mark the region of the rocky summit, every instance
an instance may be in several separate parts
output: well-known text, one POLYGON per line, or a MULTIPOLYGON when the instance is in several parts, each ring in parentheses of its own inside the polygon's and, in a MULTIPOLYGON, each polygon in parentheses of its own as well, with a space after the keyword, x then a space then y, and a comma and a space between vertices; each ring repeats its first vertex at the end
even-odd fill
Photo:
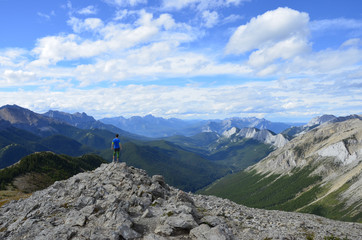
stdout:
POLYGON ((221 198, 186 193, 167 185, 161 175, 150 176, 143 170, 128 166, 124 163, 113 163, 102 165, 93 171, 80 173, 66 180, 56 182, 51 186, 44 190, 36 192, 29 198, 11 202, 0 208, 0 239, 40 239, 146 239, 150 240, 167 239, 278 239, 345 239, 362 239, 362 224, 335 221, 313 215, 276 211, 272 211, 249 208, 221 198))

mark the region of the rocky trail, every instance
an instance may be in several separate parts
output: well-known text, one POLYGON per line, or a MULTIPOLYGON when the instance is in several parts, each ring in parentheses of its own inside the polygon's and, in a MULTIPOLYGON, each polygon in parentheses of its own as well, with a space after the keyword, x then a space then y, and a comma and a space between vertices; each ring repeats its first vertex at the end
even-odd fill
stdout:
POLYGON ((175 239, 231 239, 322 239, 329 237, 353 239, 362 239, 362 224, 335 221, 313 215, 278 211, 272 211, 250 208, 236 204, 230 201, 212 196, 206 196, 187 193, 169 186, 164 181, 162 176, 156 175, 151 177, 143 170, 128 166, 124 163, 117 164, 104 164, 93 171, 78 174, 67 180, 56 182, 51 186, 44 190, 36 192, 29 198, 11 202, 0 208, 0 239, 74 239, 141 239, 152 240, 175 239))

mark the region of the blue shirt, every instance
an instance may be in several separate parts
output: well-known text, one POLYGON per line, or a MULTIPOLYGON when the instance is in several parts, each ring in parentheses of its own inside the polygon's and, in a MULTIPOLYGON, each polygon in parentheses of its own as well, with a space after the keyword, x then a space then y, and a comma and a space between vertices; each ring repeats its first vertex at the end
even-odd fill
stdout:
POLYGON ((114 138, 112 142, 113 142, 114 146, 113 144, 114 149, 116 149, 120 148, 120 140, 118 138, 114 138))

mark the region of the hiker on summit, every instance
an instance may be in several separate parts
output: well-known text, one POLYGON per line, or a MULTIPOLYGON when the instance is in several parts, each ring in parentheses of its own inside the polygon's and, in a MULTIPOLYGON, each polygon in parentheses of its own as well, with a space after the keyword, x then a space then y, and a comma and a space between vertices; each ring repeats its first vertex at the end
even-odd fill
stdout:
POLYGON ((116 136, 112 141, 111 149, 114 151, 113 154, 113 162, 115 162, 115 156, 117 155, 116 161, 118 164, 119 160, 120 152, 122 150, 122 146, 120 142, 120 139, 117 137, 120 135, 116 134, 116 136))

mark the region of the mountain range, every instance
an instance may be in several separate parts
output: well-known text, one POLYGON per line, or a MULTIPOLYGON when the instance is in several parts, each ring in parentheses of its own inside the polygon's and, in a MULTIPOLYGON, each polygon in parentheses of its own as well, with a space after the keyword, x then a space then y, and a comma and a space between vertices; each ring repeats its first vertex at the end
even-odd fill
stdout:
POLYGON ((263 143, 272 145, 276 147, 277 148, 283 147, 288 141, 282 134, 275 134, 269 130, 265 129, 260 130, 256 128, 247 128, 239 129, 235 127, 232 127, 232 128, 223 132, 222 137, 220 140, 230 139, 235 142, 241 139, 247 138, 256 140, 263 143))
MULTIPOLYGON (((72 156, 78 156, 87 153, 96 153, 110 146, 109 141, 114 138, 114 133, 107 130, 99 129, 81 129, 73 126, 65 122, 36 113, 24 108, 14 105, 7 105, 0 108, 0 164, 1 168, 14 164, 23 157, 31 153, 41 151, 52 151, 59 154, 66 154, 72 156)), ((130 136, 135 136, 135 135, 119 130, 123 135, 121 139, 124 141, 130 140, 130 136)))
POLYGON ((183 120, 174 118, 166 119, 149 115, 144 117, 136 116, 127 119, 123 117, 104 118, 99 120, 100 121, 107 124, 111 124, 120 128, 126 131, 145 136, 155 138, 169 137, 175 135, 192 136, 202 132, 214 132, 221 134, 233 127, 239 128, 250 127, 260 129, 267 129, 273 132, 278 133, 293 126, 300 126, 300 123, 292 124, 285 123, 271 122, 265 119, 259 119, 254 117, 242 118, 235 117, 222 120, 183 120))
POLYGON ((294 126, 283 131, 282 134, 286 137, 290 139, 296 137, 297 135, 305 133, 321 125, 330 123, 341 122, 351 119, 357 119, 362 120, 362 115, 353 114, 348 116, 337 117, 333 115, 324 115, 316 117, 310 120, 307 124, 299 126, 294 126))
POLYGON ((244 168, 260 160, 273 150, 273 146, 261 142, 246 139, 235 142, 230 142, 230 148, 224 140, 222 149, 217 141, 220 137, 217 133, 203 132, 191 137, 184 137, 166 138, 162 140, 152 139, 124 131, 114 126, 102 123, 85 114, 71 114, 54 111, 50 111, 44 114, 39 114, 15 105, 8 105, 0 108, 0 167, 4 168, 17 162, 22 158, 32 153, 42 151, 51 151, 57 154, 66 154, 74 157, 89 153, 96 153, 109 161, 113 158, 109 149, 111 141, 114 137, 115 131, 119 133, 124 149, 120 160, 145 169, 152 174, 163 174, 169 183, 188 191, 194 191, 207 185, 231 171, 236 171, 244 168), (257 150, 251 154, 247 153, 250 146, 257 150), (204 145, 200 145, 201 134, 204 140, 204 145))
MULTIPOLYGON (((84 113, 71 114, 55 111, 39 114, 15 105, 7 105, 0 108, 0 168, 5 168, 16 163, 20 164, 27 156, 31 156, 36 165, 47 163, 43 161, 38 162, 36 152, 51 152, 60 158, 66 155, 72 158, 91 153, 99 155, 108 162, 113 158, 109 147, 116 131, 119 135, 124 148, 121 155, 121 161, 136 167, 144 169, 151 175, 163 174, 166 182, 185 191, 196 191, 203 188, 202 193, 218 195, 252 207, 307 212, 348 221, 361 221, 361 207, 357 202, 362 198, 359 194, 361 187, 360 174, 361 150, 360 115, 341 117, 326 115, 313 119, 307 124, 286 129, 279 128, 279 134, 264 127, 267 125, 258 125, 257 122, 267 124, 266 120, 253 118, 245 119, 235 118, 223 120, 197 121, 189 122, 177 119, 168 120, 151 116, 135 118, 141 121, 150 120, 149 125, 156 127, 155 119, 171 129, 172 123, 180 127, 177 131, 187 129, 195 131, 194 135, 177 135, 167 136, 170 132, 165 130, 164 137, 153 138, 139 135, 93 118, 84 113), (345 173, 347 180, 335 184, 336 179, 342 179, 345 173), (251 127, 251 123, 262 128, 251 127)), ((9 181, 0 183, 2 189, 14 186, 15 177, 9 181)), ((46 165, 41 168, 50 168, 46 165)), ((148 125, 143 125, 144 130, 148 125)))
POLYGON ((356 116, 341 119, 331 118, 326 122, 318 121, 319 126, 299 135, 283 146, 274 151, 261 161, 246 169, 221 179, 199 192, 228 198, 238 203, 253 207, 294 211, 306 212, 341 220, 362 222, 362 125, 361 116, 356 116))

